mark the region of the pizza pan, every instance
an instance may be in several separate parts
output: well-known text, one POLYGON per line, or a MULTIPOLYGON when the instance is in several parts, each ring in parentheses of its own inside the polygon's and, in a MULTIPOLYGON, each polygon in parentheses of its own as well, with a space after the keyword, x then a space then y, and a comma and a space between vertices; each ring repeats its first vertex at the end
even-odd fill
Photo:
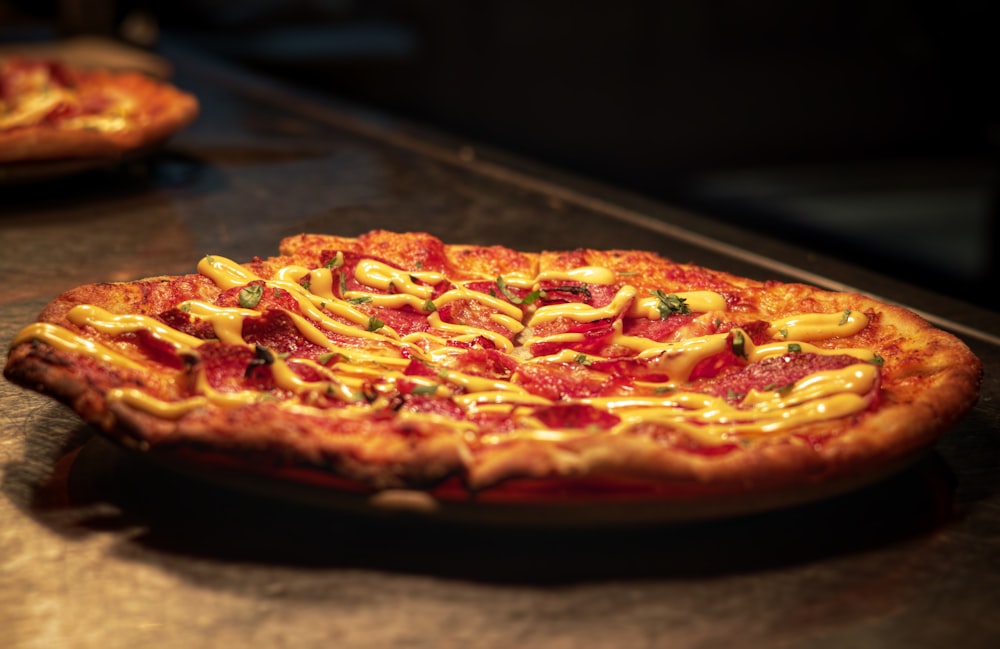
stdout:
POLYGON ((918 452, 872 471, 852 474, 839 479, 792 489, 682 497, 633 488, 614 491, 589 488, 547 493, 528 483, 472 495, 455 480, 426 490, 394 489, 372 491, 333 476, 307 471, 285 471, 240 465, 228 458, 189 451, 165 452, 140 450, 96 432, 72 458, 71 474, 77 490, 91 490, 93 485, 113 483, 133 491, 158 490, 172 481, 225 491, 331 515, 344 514, 382 520, 412 520, 463 525, 538 528, 613 527, 694 523, 769 512, 814 503, 864 489, 900 473, 923 458, 927 452, 918 452))

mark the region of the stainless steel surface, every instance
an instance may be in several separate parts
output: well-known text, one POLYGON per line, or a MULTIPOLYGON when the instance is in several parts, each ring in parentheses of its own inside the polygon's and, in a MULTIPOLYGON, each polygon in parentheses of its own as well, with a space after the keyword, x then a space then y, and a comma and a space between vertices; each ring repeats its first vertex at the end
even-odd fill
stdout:
POLYGON ((638 247, 752 276, 778 276, 856 287, 918 308, 961 332, 988 366, 983 395, 976 409, 916 465, 869 488, 803 507, 701 524, 602 529, 543 530, 372 519, 240 492, 145 464, 101 441, 67 409, 6 383, 0 384, 0 647, 268 646, 407 647, 994 647, 1000 638, 1000 427, 996 315, 740 230, 414 129, 349 107, 314 100, 176 51, 176 82, 201 96, 205 112, 196 124, 149 162, 26 186, 3 186, 0 204, 0 339, 5 343, 57 293, 82 283, 191 271, 199 257, 210 252, 241 259, 274 252, 279 237, 308 230, 353 234, 377 227, 427 230, 453 242, 499 243, 532 249, 583 246, 638 247))

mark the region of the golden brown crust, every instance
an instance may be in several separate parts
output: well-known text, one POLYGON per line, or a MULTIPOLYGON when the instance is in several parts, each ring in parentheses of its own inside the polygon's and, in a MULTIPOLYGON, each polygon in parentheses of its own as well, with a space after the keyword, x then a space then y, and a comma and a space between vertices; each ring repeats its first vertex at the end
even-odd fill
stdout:
MULTIPOLYGON (((439 272, 456 279, 600 266, 629 276, 629 281, 645 289, 718 291, 731 306, 724 316, 744 325, 805 312, 833 314, 850 311, 864 313, 868 324, 856 334, 824 343, 833 349, 864 348, 873 350, 883 362, 876 405, 834 420, 806 422, 785 433, 744 438, 745 445, 726 452, 688 448, 670 425, 651 419, 613 434, 597 431, 549 439, 513 437, 494 443, 471 442, 468 433, 430 417, 405 418, 382 414, 328 416, 305 408, 285 409, 266 401, 234 407, 202 407, 169 419, 121 400, 107 400, 108 389, 138 385, 176 400, 185 386, 138 371, 105 367, 29 336, 12 347, 5 373, 11 380, 68 402, 86 420, 114 435, 163 451, 186 448, 225 453, 255 466, 306 467, 356 480, 372 488, 428 486, 455 475, 470 488, 503 492, 502 482, 517 490, 521 480, 653 485, 676 498, 695 498, 710 494, 748 494, 817 485, 895 465, 927 447, 975 403, 982 365, 961 341, 905 309, 856 294, 826 292, 803 284, 763 283, 687 264, 677 264, 645 252, 586 250, 532 254, 496 247, 449 246, 426 234, 375 232, 356 238, 304 235, 282 241, 280 257, 246 264, 265 280, 292 263, 314 268, 330 263, 330 250, 376 258, 405 269, 439 272)), ((225 291, 202 275, 80 287, 57 298, 38 318, 92 338, 94 330, 71 323, 65 316, 75 304, 94 304, 114 313, 162 314, 186 299, 216 300, 225 291)))
POLYGON ((65 68, 74 98, 83 103, 95 101, 95 97, 125 98, 130 106, 124 110, 109 102, 109 108, 93 112, 94 116, 123 115, 126 122, 122 128, 107 130, 79 126, 57 118, 36 123, 0 129, 0 163, 19 163, 81 159, 99 159, 116 160, 158 145, 195 120, 199 107, 195 97, 171 85, 136 72, 118 72, 65 68))

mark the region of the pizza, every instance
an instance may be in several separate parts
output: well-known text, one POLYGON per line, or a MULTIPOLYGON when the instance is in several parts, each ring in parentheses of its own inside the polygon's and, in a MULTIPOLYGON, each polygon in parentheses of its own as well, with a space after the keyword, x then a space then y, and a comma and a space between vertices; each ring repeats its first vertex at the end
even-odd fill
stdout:
POLYGON ((195 98, 171 85, 138 72, 78 68, 54 60, 9 57, 0 59, 0 163, 12 163, 82 159, 118 159, 161 143, 196 117, 199 106, 195 98))
POLYGON ((859 294, 831 292, 804 284, 758 281, 637 250, 518 251, 506 247, 447 244, 427 233, 378 231, 356 237, 304 234, 281 241, 279 255, 241 263, 215 254, 202 258, 193 274, 81 286, 58 297, 12 340, 5 375, 9 380, 57 398, 114 439, 146 453, 326 488, 375 493, 385 490, 415 490, 457 499, 533 502, 613 497, 691 501, 796 492, 897 466, 923 451, 975 404, 982 364, 960 340, 909 311, 859 294))

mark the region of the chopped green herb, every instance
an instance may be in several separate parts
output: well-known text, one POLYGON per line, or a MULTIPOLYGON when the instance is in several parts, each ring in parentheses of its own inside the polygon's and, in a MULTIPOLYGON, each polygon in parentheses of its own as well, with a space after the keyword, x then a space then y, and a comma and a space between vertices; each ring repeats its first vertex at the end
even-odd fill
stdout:
POLYGON ((309 290, 311 286, 311 282, 307 280, 300 282, 300 286, 306 290, 308 291, 309 290))
POLYGON ((685 303, 687 299, 679 297, 675 294, 665 294, 661 289, 657 289, 651 292, 657 299, 656 307, 659 312, 662 319, 666 319, 672 315, 679 314, 686 315, 691 313, 690 309, 685 303))
POLYGON ((432 312, 437 311, 436 306, 432 299, 427 299, 423 305, 423 310, 426 312, 432 312))
POLYGON ((584 295, 586 298, 590 299, 592 295, 586 283, 581 285, 570 285, 560 286, 548 289, 547 292, 564 292, 574 294, 584 295))
POLYGON ((255 354, 256 358, 261 360, 262 364, 266 364, 268 365, 273 364, 276 358, 273 352, 266 347, 259 344, 255 346, 255 354))
POLYGON ((779 330, 779 334, 784 338, 787 339, 789 333, 787 328, 783 328, 779 330))
POLYGON ((734 354, 744 359, 748 358, 746 350, 746 342, 744 334, 739 329, 734 329, 732 332, 732 350, 734 354))
POLYGON ((334 351, 322 354, 317 357, 317 361, 322 365, 327 365, 331 359, 339 359, 342 355, 334 351))
POLYGON ((592 362, 587 355, 583 353, 579 353, 574 357, 574 361, 579 364, 586 365, 590 365, 592 362))
POLYGON ((437 385, 420 385, 413 388, 410 394, 419 395, 433 395, 437 393, 438 387, 437 385))
POLYGON ((274 354, 267 348, 260 345, 255 345, 255 358, 249 362, 245 370, 245 377, 250 377, 255 369, 259 367, 273 364, 276 360, 274 354))
POLYGON ((376 316, 372 315, 369 319, 367 328, 369 332, 375 332, 385 326, 385 323, 376 316))
POLYGON ((341 295, 344 295, 347 291, 347 278, 345 273, 339 271, 339 282, 341 295))
POLYGON ((338 252, 331 260, 326 263, 325 267, 332 270, 340 267, 343 265, 344 261, 342 253, 338 252))
POLYGON ((272 294, 274 298, 278 298, 282 296, 283 290, 280 288, 276 288, 273 290, 273 294, 272 294))
POLYGON ((675 391, 675 388, 670 386, 662 386, 655 389, 654 392, 656 394, 661 394, 673 392, 675 391))
POLYGON ((263 286, 259 284, 246 286, 239 291, 238 299, 241 307, 251 309, 258 305, 263 295, 263 286))
POLYGON ((368 295, 364 295, 350 298, 346 300, 348 303, 356 305, 367 303, 372 301, 372 297, 368 295))
POLYGON ((842 326, 848 323, 851 315, 851 310, 845 310, 843 313, 841 318, 838 324, 842 326))
MULTIPOLYGON (((519 298, 509 290, 506 280, 501 276, 497 276, 497 285, 502 295, 506 298, 513 304, 521 305, 522 304, 526 305, 531 304, 542 296, 542 292, 538 290, 530 292, 523 298, 519 298)), ((496 297, 495 293, 491 290, 491 295, 496 297)))
POLYGON ((884 359, 880 354, 875 353, 872 358, 869 362, 874 364, 880 366, 884 365, 884 359))
POLYGON ((415 265, 417 269, 421 269, 424 267, 423 262, 418 260, 418 261, 415 262, 415 265))
POLYGON ((180 305, 180 310, 185 313, 190 313, 191 309, 191 307, 190 303, 186 302, 180 305))
POLYGON ((800 353, 802 350, 801 345, 797 343, 789 343, 786 350, 790 353, 800 353))

